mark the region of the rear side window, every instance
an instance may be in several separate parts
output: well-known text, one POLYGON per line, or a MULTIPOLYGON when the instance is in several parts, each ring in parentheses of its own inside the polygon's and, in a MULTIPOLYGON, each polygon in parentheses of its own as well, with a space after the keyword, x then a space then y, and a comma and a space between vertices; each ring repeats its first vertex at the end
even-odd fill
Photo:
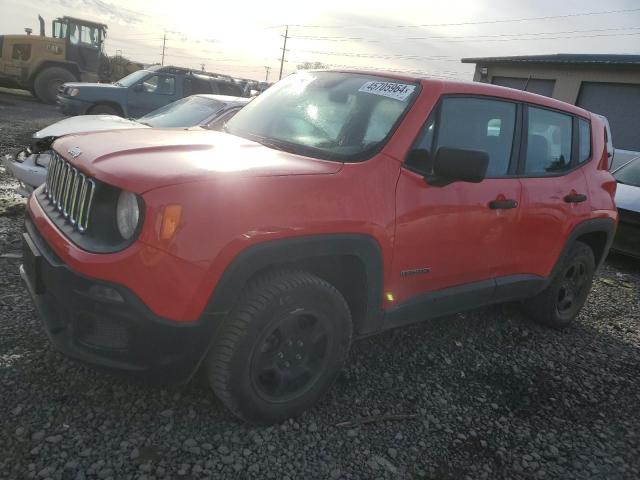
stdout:
POLYGON ((221 82, 216 82, 221 95, 238 96, 242 96, 242 91, 240 87, 233 83, 224 81, 219 81, 221 82))
POLYGON ((441 106, 436 135, 436 148, 444 147, 485 151, 489 156, 489 164, 486 177, 495 177, 507 174, 509 168, 515 127, 516 111, 516 104, 509 102, 485 99, 457 97, 444 99, 441 106))
POLYGON ((212 87, 211 83, 209 79, 204 79, 193 76, 185 78, 185 82, 187 85, 186 91, 187 89, 186 95, 203 94, 212 94, 212 87))
POLYGON ((527 149, 526 155, 525 174, 532 175, 538 175, 551 174, 568 170, 571 166, 572 128, 572 116, 534 107, 528 107, 528 116, 527 149))
POLYGON ((578 119, 578 142, 579 154, 578 158, 579 163, 583 163, 589 159, 591 155, 591 128, 589 122, 583 119, 578 119))

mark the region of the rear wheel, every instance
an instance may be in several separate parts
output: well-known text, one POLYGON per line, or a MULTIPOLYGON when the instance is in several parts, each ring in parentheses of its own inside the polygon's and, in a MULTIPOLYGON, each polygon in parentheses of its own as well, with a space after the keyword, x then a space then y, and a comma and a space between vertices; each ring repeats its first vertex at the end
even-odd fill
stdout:
POLYGON ((58 67, 50 67, 42 70, 36 75, 33 86, 33 90, 38 99, 45 103, 51 104, 55 104, 58 90, 64 83, 77 81, 74 75, 66 69, 58 67))
POLYGON ((527 314, 535 321, 541 324, 555 328, 566 328, 571 324, 582 308, 590 291, 595 271, 595 260, 593 252, 590 247, 581 242, 576 242, 568 251, 562 260, 561 266, 547 288, 535 297, 524 302, 527 314))
POLYGON ((299 414, 313 405, 330 387, 348 355, 352 331, 350 311, 344 298, 332 285, 310 273, 281 271, 260 277, 249 285, 238 304, 226 319, 216 337, 206 363, 209 382, 216 394, 234 414, 247 421, 258 423, 273 423, 299 414))

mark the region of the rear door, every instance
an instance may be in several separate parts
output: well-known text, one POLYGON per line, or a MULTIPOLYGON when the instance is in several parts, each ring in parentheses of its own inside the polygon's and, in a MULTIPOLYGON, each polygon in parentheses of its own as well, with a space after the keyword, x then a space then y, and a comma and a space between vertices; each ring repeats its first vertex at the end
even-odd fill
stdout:
POLYGON ((401 172, 396 193, 397 220, 393 267, 393 278, 398 280, 393 289, 397 302, 401 303, 425 293, 468 284, 475 284, 473 298, 478 304, 490 299, 494 291, 494 277, 515 273, 512 245, 517 239, 517 234, 521 186, 515 172, 519 147, 517 128, 520 107, 517 103, 482 97, 454 96, 442 99, 436 112, 432 113, 413 147, 401 172), (486 179, 479 183, 456 182, 440 187, 428 185, 423 177, 433 171, 432 160, 439 147, 447 147, 486 151, 490 159, 486 179))
POLYGON ((579 119, 562 112, 529 105, 524 110, 522 161, 519 168, 523 190, 521 206, 521 227, 519 231, 519 241, 514 244, 520 264, 518 269, 523 273, 548 277, 556 262, 570 233, 577 224, 590 217, 587 183, 581 165, 591 158, 591 129, 587 119, 579 119))

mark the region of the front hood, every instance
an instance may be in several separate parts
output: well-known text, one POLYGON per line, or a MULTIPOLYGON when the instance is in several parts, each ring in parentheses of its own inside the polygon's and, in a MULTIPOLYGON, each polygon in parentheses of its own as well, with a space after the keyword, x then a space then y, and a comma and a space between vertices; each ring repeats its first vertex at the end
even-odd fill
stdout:
POLYGON ((140 128, 149 128, 147 126, 132 120, 113 115, 83 115, 81 116, 76 116, 64 119, 49 126, 37 132, 33 136, 34 139, 40 139, 48 137, 57 137, 69 134, 121 129, 140 128))
POLYGON ((136 193, 141 193, 151 189, 174 184, 202 181, 229 175, 258 177, 271 176, 329 174, 338 172, 342 167, 342 163, 315 159, 268 148, 258 143, 225 133, 210 131, 191 131, 167 129, 138 129, 126 131, 112 131, 65 136, 55 142, 54 149, 86 173, 102 181, 136 193), (70 150, 82 152, 74 158, 69 154, 70 150))

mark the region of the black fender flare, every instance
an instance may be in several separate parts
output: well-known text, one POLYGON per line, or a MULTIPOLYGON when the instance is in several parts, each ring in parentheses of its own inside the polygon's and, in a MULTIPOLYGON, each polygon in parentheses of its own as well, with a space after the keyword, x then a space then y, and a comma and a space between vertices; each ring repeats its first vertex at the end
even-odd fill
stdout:
POLYGON ((226 314, 233 308, 247 282, 257 273, 279 265, 293 263, 315 258, 338 256, 353 256, 359 259, 364 267, 366 278, 366 307, 365 318, 360 330, 365 333, 379 329, 383 318, 382 311, 383 265, 382 254, 378 243, 373 237, 363 234, 328 234, 324 235, 304 236, 264 242, 250 247, 243 251, 228 265, 216 286, 205 308, 205 313, 214 317, 226 314))
POLYGON ((613 242, 617 226, 616 222, 610 218, 596 218, 583 221, 576 225, 570 234, 560 254, 548 279, 553 279, 561 265, 561 260, 572 245, 582 236, 593 233, 602 233, 606 234, 606 241, 599 259, 596 259, 596 271, 604 263, 610 248, 613 242))

